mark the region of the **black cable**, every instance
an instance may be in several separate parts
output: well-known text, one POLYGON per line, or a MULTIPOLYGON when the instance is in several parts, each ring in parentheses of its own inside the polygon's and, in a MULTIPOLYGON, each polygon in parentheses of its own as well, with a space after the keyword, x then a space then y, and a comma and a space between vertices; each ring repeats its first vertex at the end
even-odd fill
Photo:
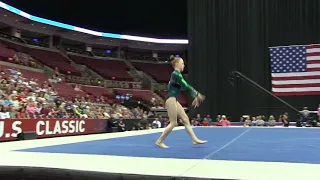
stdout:
POLYGON ((272 97, 276 99, 294 111, 303 119, 306 118, 301 112, 291 105, 282 99, 276 96, 269 91, 264 88, 252 80, 241 73, 242 72, 236 71, 232 71, 229 73, 229 77, 228 79, 230 84, 233 86, 235 85, 235 79, 238 78, 246 82, 251 85, 252 85, 256 88, 272 97))

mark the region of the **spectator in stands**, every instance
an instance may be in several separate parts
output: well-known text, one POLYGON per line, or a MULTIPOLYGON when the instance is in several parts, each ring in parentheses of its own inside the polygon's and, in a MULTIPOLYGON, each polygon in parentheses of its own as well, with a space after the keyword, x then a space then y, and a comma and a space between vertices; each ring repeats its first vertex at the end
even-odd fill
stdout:
POLYGON ((60 75, 59 68, 57 67, 54 68, 55 74, 57 76, 59 76, 60 75))
POLYGON ((206 120, 207 118, 208 123, 211 125, 213 122, 212 117, 211 119, 210 115, 207 115, 206 120))
POLYGON ((230 125, 230 123, 228 119, 227 119, 225 115, 222 115, 220 120, 220 124, 224 127, 226 127, 230 125))
POLYGON ((308 109, 308 107, 304 107, 302 111, 299 112, 306 118, 308 118, 308 117, 310 114, 311 113, 308 109))
POLYGON ((52 77, 47 80, 51 83, 56 83, 61 82, 61 79, 56 76, 58 75, 53 75, 52 77))
POLYGON ((61 106, 60 106, 58 110, 57 115, 59 118, 66 118, 67 117, 67 113, 63 105, 61 106))
POLYGON ((177 126, 184 126, 183 121, 180 117, 178 120, 177 126))
POLYGON ((39 114, 40 114, 41 110, 42 110, 42 106, 41 103, 37 103, 36 106, 37 106, 36 109, 36 113, 39 114))
POLYGON ((29 85, 38 85, 38 82, 37 84, 38 80, 37 79, 33 79, 31 78, 29 82, 29 85))
POLYGON ((251 125, 252 126, 256 126, 256 121, 257 123, 256 118, 257 117, 253 116, 252 116, 251 120, 252 118, 251 125))
POLYGON ((216 126, 222 126, 220 121, 221 119, 221 115, 217 115, 216 120, 216 126))
POLYGON ((200 126, 200 122, 195 119, 192 119, 191 121, 191 125, 194 126, 200 126))
POLYGON ((74 90, 77 91, 82 91, 81 88, 81 86, 77 85, 75 85, 74 90))
POLYGON ((77 105, 73 105, 73 111, 76 116, 80 118, 88 118, 88 115, 82 113, 82 111, 77 105))
POLYGON ((168 126, 169 122, 170 121, 166 118, 163 119, 162 127, 164 127, 164 128, 168 126))
POLYGON ((200 114, 197 114, 196 117, 196 121, 200 122, 201 123, 202 123, 202 119, 200 114))
POLYGON ((290 124, 288 117, 288 113, 283 113, 285 114, 280 115, 279 120, 279 122, 282 122, 284 127, 289 127, 289 122, 290 124))
POLYGON ((147 111, 144 111, 142 117, 142 118, 147 119, 148 118, 148 114, 147 111))
POLYGON ((155 98, 153 97, 152 99, 151 97, 150 104, 152 107, 156 107, 157 105, 156 106, 157 103, 155 98))
POLYGON ((276 121, 274 116, 272 115, 270 115, 269 117, 269 121, 268 119, 269 126, 274 127, 276 125, 276 121))
POLYGON ((12 58, 10 58, 8 59, 12 61, 12 63, 20 64, 18 63, 20 62, 18 57, 16 52, 12 58))
POLYGON ((139 112, 137 108, 134 108, 132 112, 133 118, 136 119, 138 118, 139 112))
POLYGON ((8 110, 10 118, 17 118, 17 112, 16 111, 17 107, 13 106, 13 104, 10 104, 9 107, 9 112, 8 110))
POLYGON ((256 123, 257 126, 264 126, 265 123, 262 116, 260 115, 261 116, 257 116, 256 123))
MULTIPOLYGON (((96 117, 99 119, 105 119, 105 117, 101 109, 99 109, 98 114, 96 117)), ((82 113, 88 115, 88 118, 91 118, 89 117, 94 118, 94 115, 92 113, 86 112, 88 113, 82 113)))
POLYGON ((209 122, 208 122, 207 118, 203 118, 203 120, 201 124, 201 126, 210 126, 209 122))
POLYGON ((35 114, 37 109, 37 105, 35 103, 32 99, 30 99, 26 108, 27 113, 35 114))
POLYGON ((118 125, 118 131, 121 132, 122 132, 126 131, 126 127, 122 119, 120 119, 118 125))
MULTIPOLYGON (((162 124, 164 123, 164 117, 163 119, 162 115, 158 115, 158 119, 161 123, 162 124)), ((164 125, 162 125, 162 126, 163 126, 164 125)))
POLYGON ((158 118, 154 118, 156 119, 152 122, 152 127, 155 128, 161 128, 162 125, 161 124, 160 120, 158 118))
POLYGON ((52 117, 56 116, 58 111, 55 105, 53 103, 52 106, 49 108, 51 109, 49 113, 47 114, 50 116, 54 116, 52 117))
POLYGON ((8 83, 8 82, 7 78, 3 78, 1 75, 0 80, 0 85, 2 89, 4 89, 8 83))
POLYGON ((9 112, 8 112, 6 107, 2 105, 0 105, 0 119, 6 119, 10 118, 10 116, 9 112))
POLYGON ((9 96, 10 105, 12 105, 12 106, 17 108, 18 106, 19 108, 19 101, 16 99, 18 98, 17 91, 13 90, 15 91, 12 91, 12 95, 9 96))
POLYGON ((17 114, 17 118, 21 119, 25 119, 29 117, 28 116, 26 112, 26 108, 25 107, 22 107, 18 110, 17 114))
POLYGON ((245 118, 244 125, 242 126, 247 127, 251 126, 251 121, 250 116, 246 116, 248 117, 243 117, 245 118))
POLYGON ((48 116, 51 111, 49 108, 49 105, 46 103, 43 104, 45 105, 41 108, 40 113, 41 115, 48 116))

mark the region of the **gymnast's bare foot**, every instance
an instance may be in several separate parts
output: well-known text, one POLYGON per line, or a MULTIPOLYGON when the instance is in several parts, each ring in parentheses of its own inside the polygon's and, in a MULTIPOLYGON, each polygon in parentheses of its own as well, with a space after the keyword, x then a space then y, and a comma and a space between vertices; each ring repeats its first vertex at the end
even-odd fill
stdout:
POLYGON ((208 142, 207 140, 195 140, 191 142, 195 145, 200 144, 204 144, 208 142))
POLYGON ((157 141, 155 144, 160 147, 163 148, 170 148, 164 144, 165 143, 159 142, 157 141))

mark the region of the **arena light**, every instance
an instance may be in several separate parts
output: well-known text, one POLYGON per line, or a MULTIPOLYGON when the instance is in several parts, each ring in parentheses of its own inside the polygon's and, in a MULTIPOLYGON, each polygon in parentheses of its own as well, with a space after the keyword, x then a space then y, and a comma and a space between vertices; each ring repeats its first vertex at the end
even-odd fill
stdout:
POLYGON ((160 39, 144 37, 135 36, 127 35, 121 35, 121 39, 132 40, 137 41, 148 42, 159 43, 176 44, 188 44, 188 40, 184 40, 170 39, 160 39))
POLYGON ((72 30, 74 30, 75 27, 70 25, 54 21, 46 19, 39 17, 33 16, 31 15, 29 19, 37 22, 46 24, 62 28, 72 30))
POLYGON ((5 9, 8 10, 8 6, 4 3, 0 1, 0 7, 5 9))
POLYGON ((102 33, 102 36, 105 37, 112 38, 121 39, 121 35, 120 34, 106 33, 102 33))
POLYGON ((177 44, 188 44, 188 40, 178 39, 161 39, 145 37, 133 36, 129 35, 125 35, 109 33, 99 32, 82 28, 62 23, 54 21, 39 17, 31 15, 16 8, 6 4, 0 1, 0 7, 7 10, 20 16, 22 16, 33 21, 50 25, 66 29, 98 36, 102 36, 103 37, 121 39, 137 41, 148 42, 156 43, 177 44))
POLYGON ((75 32, 76 31, 85 33, 90 34, 97 36, 101 36, 104 34, 102 32, 98 32, 86 29, 78 27, 74 27, 75 32))

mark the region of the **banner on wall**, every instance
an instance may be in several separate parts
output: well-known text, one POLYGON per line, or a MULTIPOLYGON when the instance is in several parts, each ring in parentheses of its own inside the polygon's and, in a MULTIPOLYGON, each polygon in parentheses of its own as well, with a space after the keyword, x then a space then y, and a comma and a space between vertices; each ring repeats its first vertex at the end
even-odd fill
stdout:
POLYGON ((37 138, 53 137, 64 136, 77 135, 86 134, 101 133, 106 132, 107 124, 107 120, 95 119, 45 119, 41 120, 31 119, 5 119, 0 121, 0 141, 4 141, 15 140, 18 134, 24 132, 35 132, 37 138))

